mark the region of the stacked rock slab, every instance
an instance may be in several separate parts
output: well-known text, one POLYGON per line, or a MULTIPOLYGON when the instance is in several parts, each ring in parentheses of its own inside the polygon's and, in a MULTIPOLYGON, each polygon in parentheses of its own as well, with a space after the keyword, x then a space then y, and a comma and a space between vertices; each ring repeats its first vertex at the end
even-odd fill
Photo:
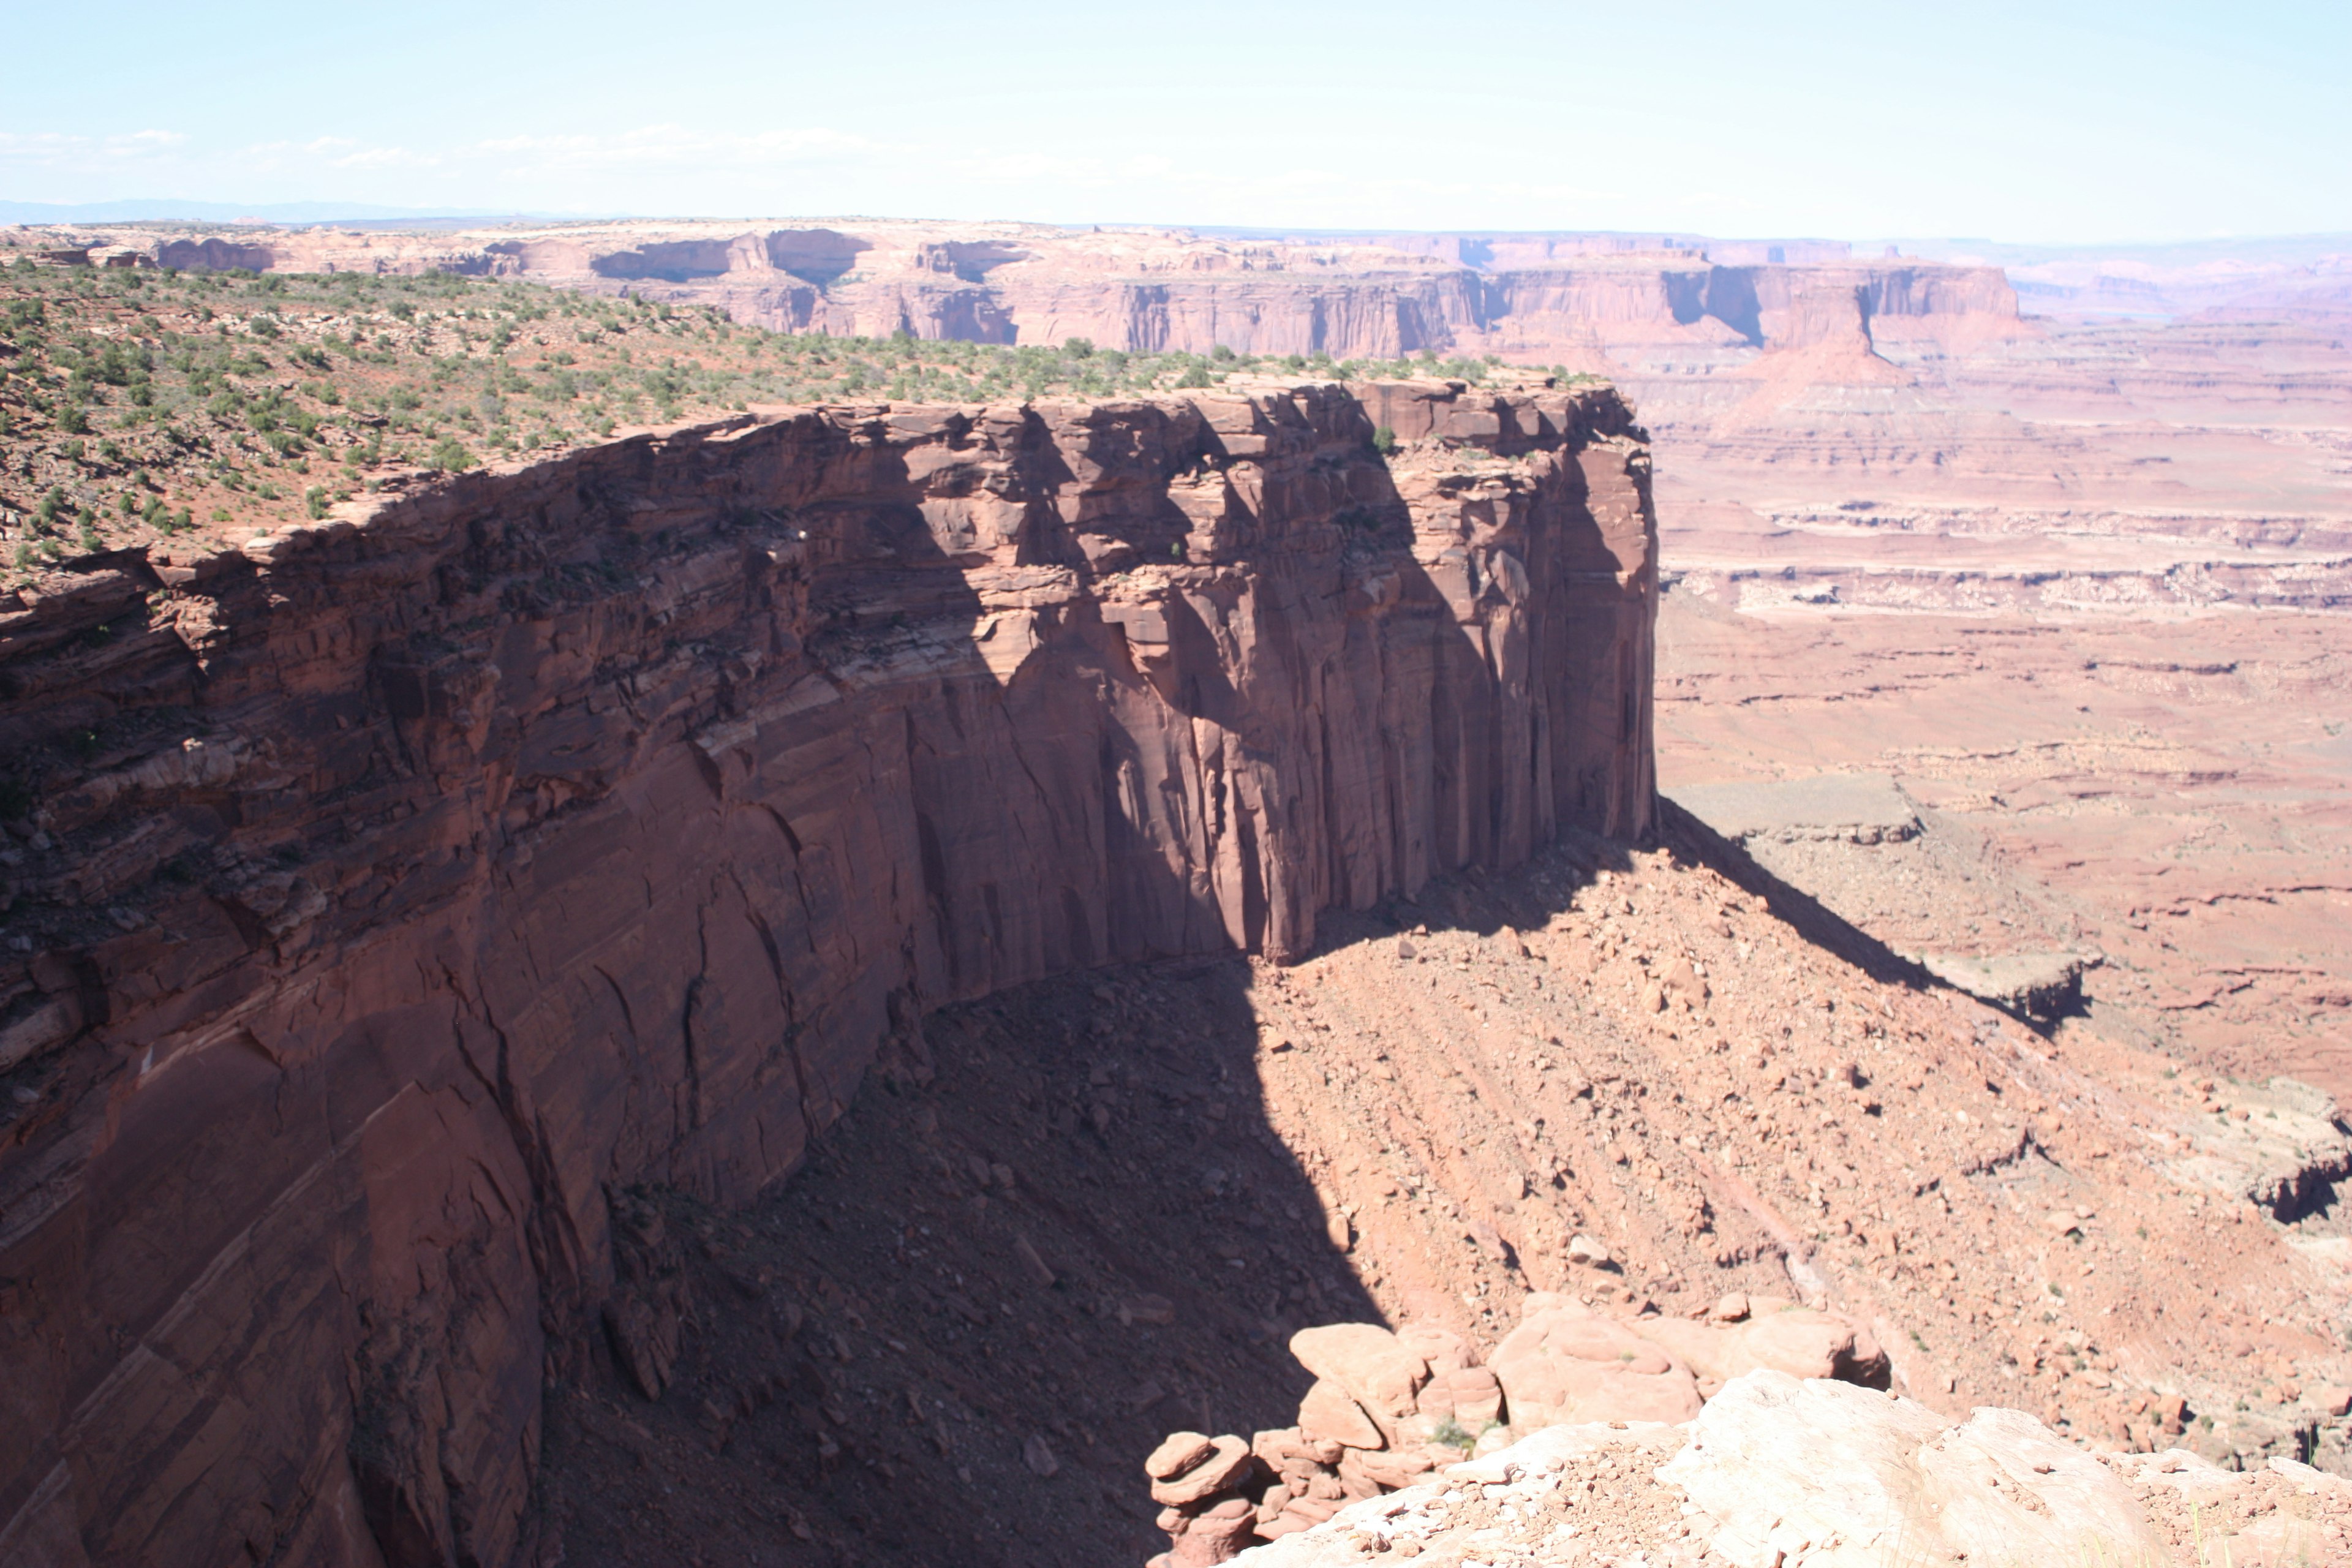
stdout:
POLYGON ((1302 952, 1322 909, 1367 906, 1451 869, 1514 863, 1565 825, 1635 835, 1652 811, 1649 665, 1656 584, 1645 451, 1626 407, 1607 389, 1482 394, 1419 383, 1379 392, 1405 443, 1384 458, 1359 394, 1324 384, 1093 405, 784 410, 443 480, 226 550, 183 541, 82 562, 0 602, 0 763, 11 819, 0 965, 0 1560, 32 1540, 53 1563, 506 1563, 526 1535, 543 1375, 582 1376, 609 1338, 640 1384, 660 1385, 680 1310, 656 1257, 616 1266, 626 1189, 657 1182, 731 1205, 793 1169, 873 1065, 920 1076, 925 1010, 1073 967, 1198 952, 1302 952))
POLYGON ((1885 1390, 1891 1364, 1866 1332, 1842 1316, 1766 1296, 1730 1295, 1687 1319, 1606 1316, 1566 1296, 1536 1291, 1525 1299, 1521 1321, 1486 1363, 1475 1344, 1442 1324, 1412 1322, 1392 1332, 1375 1324, 1344 1323, 1300 1330, 1289 1342, 1293 1354, 1317 1379, 1301 1403, 1297 1426, 1240 1437, 1172 1434, 1145 1464, 1172 1547, 1151 1568, 1195 1568, 1327 1522, 1352 1503, 1418 1485, 1433 1469, 1502 1448, 1538 1430, 1583 1425, 1657 1427, 1691 1422, 1709 1398, 1750 1371, 1885 1390))

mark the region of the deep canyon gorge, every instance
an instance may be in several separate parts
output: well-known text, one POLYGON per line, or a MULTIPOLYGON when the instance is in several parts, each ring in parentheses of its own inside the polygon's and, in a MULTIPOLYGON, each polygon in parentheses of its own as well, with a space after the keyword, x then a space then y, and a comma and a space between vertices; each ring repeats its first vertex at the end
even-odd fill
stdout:
MULTIPOLYGON (((2139 1508, 2110 1538, 2200 1563, 2190 1455, 2242 1564, 2345 1550, 2352 1273, 2335 1185, 2352 1171, 2352 365, 2321 279, 2266 279, 2171 320, 2027 315, 2000 267, 1659 237, 1248 237, 1051 229, 1033 225, 574 226, 446 231, 21 231, 12 247, 50 269, 450 276, 547 285, 659 310, 676 353, 722 324, 840 339, 1060 343, 1198 357, 1132 394, 751 405, 446 472, 365 458, 365 416, 299 389, 318 363, 379 353, 410 318, 356 308, 310 320, 258 294, 248 384, 311 398, 355 479, 307 518, 153 528, 128 505, 0 601, 7 907, 0 915, 0 1563, 1138 1562, 1164 1549, 1186 1568, 1268 1535, 1276 1561, 1459 1560, 1469 1524, 1567 1531, 1557 1561, 1851 1562, 1826 1526, 1766 1542, 1794 1508, 1623 1426, 1575 1448, 1539 1443, 1539 1401, 1570 1353, 1541 1343, 1600 1338, 1727 1444, 1741 1422, 1896 1422, 1914 1447, 1986 1406, 2017 1408, 2067 1458, 2011 1465, 2139 1508), (1286 1347, 1315 1324, 1385 1321, 1400 1331, 1391 1373, 1307 1365, 1286 1347), (1820 1369, 1725 1350, 1793 1326, 1853 1336, 1820 1369), (1839 1377, 1880 1403, 1774 1404, 1755 1372, 1839 1377), (1681 1474, 1581 1526, 1552 1496, 1681 1474)), ((427 350, 448 365, 572 342, 489 309, 427 350)))

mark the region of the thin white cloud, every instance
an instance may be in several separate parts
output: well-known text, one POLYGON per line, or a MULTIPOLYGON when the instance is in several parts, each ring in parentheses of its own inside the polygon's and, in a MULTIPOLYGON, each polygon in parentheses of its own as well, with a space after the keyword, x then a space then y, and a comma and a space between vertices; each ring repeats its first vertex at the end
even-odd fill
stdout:
POLYGON ((753 133, 706 132, 667 122, 612 133, 520 136, 485 140, 475 146, 507 162, 517 172, 628 170, 656 168, 761 168, 824 162, 877 153, 883 147, 869 139, 821 127, 781 129, 753 133))
POLYGON ((0 132, 0 163, 52 166, 110 163, 163 155, 173 152, 189 141, 184 133, 162 130, 144 130, 100 137, 59 132, 0 132))
POLYGON ((230 166, 238 172, 263 171, 267 172, 425 168, 438 165, 440 158, 400 146, 365 145, 351 138, 326 136, 303 142, 278 141, 250 144, 231 155, 230 166))
POLYGON ((176 150, 190 140, 184 132, 151 129, 107 137, 102 144, 108 156, 118 158, 156 155, 176 150))
POLYGON ((332 167, 350 169, 399 169, 437 167, 444 162, 436 156, 397 146, 366 147, 331 160, 332 167))

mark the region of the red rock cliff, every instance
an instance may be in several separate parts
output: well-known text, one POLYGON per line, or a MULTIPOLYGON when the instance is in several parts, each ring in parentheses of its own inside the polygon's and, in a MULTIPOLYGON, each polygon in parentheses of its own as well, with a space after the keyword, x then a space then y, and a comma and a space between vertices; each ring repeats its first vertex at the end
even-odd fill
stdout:
POLYGON ((1566 822, 1627 836, 1649 825, 1654 535, 1644 447, 1613 392, 1473 395, 1418 384, 1287 388, 1094 405, 803 410, 629 440, 517 471, 476 475, 230 553, 104 559, 56 592, 0 607, 0 753, 16 761, 0 1010, 0 1563, 507 1563, 525 1533, 543 1375, 578 1367, 600 1320, 626 1341, 663 1310, 614 1266, 612 1204, 632 1183, 671 1183, 731 1203, 790 1171, 874 1063, 917 1054, 923 1009, 1077 965, 1235 946, 1298 954, 1324 908, 1366 905, 1449 868, 1514 862, 1566 822))

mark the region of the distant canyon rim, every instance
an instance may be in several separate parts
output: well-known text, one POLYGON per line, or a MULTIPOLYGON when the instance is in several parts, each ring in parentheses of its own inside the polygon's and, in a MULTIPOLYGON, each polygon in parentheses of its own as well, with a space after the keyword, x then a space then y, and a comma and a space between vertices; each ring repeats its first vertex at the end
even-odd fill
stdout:
MULTIPOLYGON (((10 951, 4 1068, 22 1086, 0 1158, 0 1330, 16 1378, 0 1500, 0 1563, 565 1561, 655 1561, 660 1486, 704 1463, 748 1499, 780 1475, 820 1477, 749 1552, 852 1563, 910 1475, 983 1515, 1052 1478, 1020 1441, 987 1460, 938 1410, 1109 1458, 1074 1521, 1037 1525, 1038 1561, 1140 1555, 1141 1457, 1200 1400, 1286 1420, 1278 1328, 1338 1314, 1435 1320, 1491 1342, 1531 1289, 1623 1308, 1821 1273, 1827 1300, 1879 1330, 1906 1391, 1947 1411, 2011 1402, 2100 1442, 2172 1441, 2134 1389, 2246 1411, 2215 1458, 2343 1459, 2344 1317, 2352 1264, 2334 1201, 2336 1112, 2276 1077, 2352 1096, 2352 266, 2326 254, 2239 267, 2000 266, 1661 235, 1276 235, 847 220, 394 228, 119 226, 0 231, 0 265, 503 277, 697 308, 776 331, 1283 358, 1288 370, 1098 404, 771 411, 411 488, 349 521, 112 561, 0 615, 8 733, 24 745, 137 712, 150 739, 65 763, 33 866, 89 929, 10 951), (939 1228, 940 1268, 1003 1269, 1003 1300, 940 1279, 905 1301, 835 1233, 871 1204, 862 1168, 939 1228), (2004 1296, 2049 1227, 2019 1205, 2086 1211, 2063 1247, 2105 1248, 2092 1211, 2197 1257, 2176 1321, 2133 1317, 2165 1288, 2161 1255, 2035 1266, 2064 1323, 2004 1296), (1920 1083, 1958 1085, 1916 1160, 1798 1136, 1920 1083), (1305 1217, 1307 1243, 1241 1307, 1167 1284, 1305 1217), (1725 1087, 1803 1103, 1759 1155, 1663 1104, 1725 1087), (1216 1178, 1152 1254, 1141 1207, 1095 1210, 1089 1137, 1139 1193, 1216 1178), (2190 1113, 2297 1128, 2292 1152, 2135 1144, 2190 1113), (2179 1205, 2198 1157, 2309 1185, 2263 1207, 2179 1205), (957 1373, 959 1335, 1100 1401, 1101 1414, 957 1373), (1455 1132, 1407 1129, 1379 1103, 1419 1079, 1466 1096, 1455 1132), (1890 1226, 1962 1267, 1901 1285, 1871 1272, 1890 1226), (908 1440, 835 1436, 850 1398, 908 1401, 908 1440), (1129 1378, 1090 1334, 1150 1332, 1170 1299, 1177 1320, 1129 1378), (870 1361, 910 1342, 940 1364, 896 1392, 870 1361), (1774 1031, 1786 1006, 1822 1009, 1820 1062, 1774 1031), (1607 1222, 1607 1269, 1565 1264, 1568 1234, 1607 1222), (813 1436, 737 1440, 775 1402, 813 1436), (1412 375, 1445 358, 1496 365, 1478 386, 1412 375), (738 1374, 787 1342, 820 1373, 738 1374), (204 847, 227 882, 171 880, 204 847), (264 1357, 318 1373, 268 1387, 264 1357), (1591 1152, 1544 1152, 1591 1120, 1591 1152)), ((955 1550, 1022 1561, 985 1530, 955 1550)))

